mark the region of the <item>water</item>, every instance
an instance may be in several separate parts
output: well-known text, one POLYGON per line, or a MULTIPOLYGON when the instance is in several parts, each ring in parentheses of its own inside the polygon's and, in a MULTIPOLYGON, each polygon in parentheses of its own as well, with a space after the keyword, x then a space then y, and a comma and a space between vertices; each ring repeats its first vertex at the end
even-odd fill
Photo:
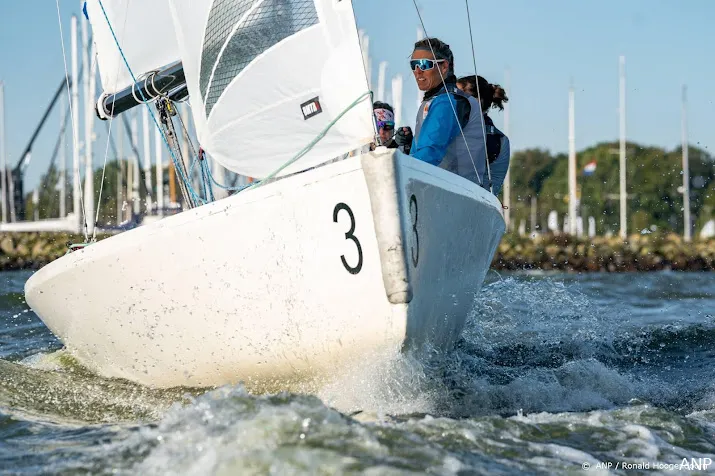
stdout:
POLYGON ((374 362, 336 377, 315 396, 287 394, 252 396, 239 386, 208 390, 171 389, 160 392, 126 382, 100 378, 79 366, 23 302, 22 289, 29 272, 0 273, 0 474, 371 474, 700 474, 680 466, 683 460, 705 463, 715 455, 715 273, 590 274, 586 275, 491 275, 475 301, 475 309, 458 349, 448 355, 420 362, 407 356, 391 361, 374 362), (646 470, 623 464, 649 464, 646 470))

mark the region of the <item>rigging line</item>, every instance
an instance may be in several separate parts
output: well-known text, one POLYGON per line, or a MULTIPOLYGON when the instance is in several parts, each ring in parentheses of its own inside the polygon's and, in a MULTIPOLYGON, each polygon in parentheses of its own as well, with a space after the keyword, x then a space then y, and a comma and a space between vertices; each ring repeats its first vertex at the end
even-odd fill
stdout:
MULTIPOLYGON (((74 114, 77 113, 72 106, 72 96, 69 81, 69 74, 67 66, 63 32, 60 9, 59 0, 56 0, 57 13, 60 33, 63 58, 68 96, 70 115, 72 118, 72 127, 73 151, 78 150, 78 133, 75 127, 74 114)), ((78 163, 76 170, 72 170, 74 175, 73 180, 79 183, 79 196, 81 208, 81 216, 85 218, 83 230, 84 231, 85 243, 88 239, 86 219, 86 214, 83 197, 83 187, 78 163)), ((74 214, 79 214, 80 210, 74 210, 74 214)), ((78 88, 78 84, 73 84, 74 88, 78 88)), ((84 69, 85 65, 82 66, 84 69)))
POLYGON ((485 161, 489 184, 489 189, 493 194, 493 187, 490 168, 489 157, 487 147, 486 132, 484 114, 488 113, 488 107, 486 112, 481 110, 482 106, 481 95, 479 88, 477 66, 471 20, 468 0, 465 0, 470 37, 471 47, 474 66, 476 86, 477 86, 477 93, 481 115, 480 113, 480 125, 481 125, 484 142, 485 152, 485 161))
MULTIPOLYGON (((177 111, 176 116, 181 126, 181 130, 184 138, 190 149, 190 154, 192 158, 187 174, 189 180, 193 174, 194 167, 198 162, 201 170, 201 159, 199 156, 199 154, 194 147, 193 141, 189 133, 188 128, 185 123, 181 114, 177 111)), ((193 186, 189 183, 186 184, 193 189, 193 186)), ((208 202, 202 199, 202 201, 204 204, 208 202)), ((207 195, 204 189, 204 196, 208 196, 207 195)), ((211 189, 211 195, 213 192, 211 189)), ((204 188, 202 183, 202 188, 204 188)), ((211 186, 209 182, 209 187, 211 186)), ((205 154, 204 159, 205 161, 205 154)))
MULTIPOLYGON (((97 229, 96 225, 98 221, 105 177, 112 130, 112 125, 114 117, 115 98, 112 102, 111 108, 111 112, 108 124, 108 130, 107 141, 105 150, 105 154, 99 193, 97 201, 95 217, 95 225, 93 228, 93 232, 92 241, 96 241, 97 229)), ((128 5, 124 17, 124 22, 122 26, 122 31, 125 31, 126 27, 126 22, 128 14, 128 5)), ((119 77, 118 74, 115 78, 115 82, 113 90, 116 91, 119 77)), ((117 61, 116 70, 119 71, 120 59, 118 56, 117 61)), ((95 55, 94 61, 96 61, 96 53, 95 55)))
MULTIPOLYGON (((455 105, 452 101, 451 94, 447 89, 447 86, 442 73, 437 64, 436 66, 439 73, 443 85, 447 93, 450 105, 451 106, 461 134, 465 144, 465 148, 466 148, 480 185, 482 185, 482 179, 478 171, 467 141, 467 140, 457 114, 455 105)), ((418 6, 416 0, 412 0, 417 12, 421 25, 426 37, 429 39, 430 37, 428 34, 418 6)), ((428 41, 429 46, 434 58, 437 59, 437 57, 430 41, 428 41)))

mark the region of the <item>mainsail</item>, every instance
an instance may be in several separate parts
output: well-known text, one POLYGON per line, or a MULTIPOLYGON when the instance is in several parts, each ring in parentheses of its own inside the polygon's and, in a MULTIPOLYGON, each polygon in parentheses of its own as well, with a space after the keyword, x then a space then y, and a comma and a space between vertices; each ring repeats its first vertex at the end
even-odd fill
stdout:
POLYGON ((351 0, 169 0, 172 13, 198 138, 203 149, 225 167, 239 174, 262 178, 275 171, 305 149, 309 149, 298 161, 284 169, 280 175, 296 172, 324 162, 370 142, 374 134, 368 84, 364 69, 351 0), (321 140, 315 141, 327 129, 321 140))
POLYGON ((168 0, 100 0, 87 0, 85 4, 88 18, 92 27, 93 38, 97 54, 97 59, 104 94, 110 94, 131 86, 134 82, 121 54, 122 51, 130 67, 137 78, 147 73, 179 60, 179 50, 169 8, 168 0))

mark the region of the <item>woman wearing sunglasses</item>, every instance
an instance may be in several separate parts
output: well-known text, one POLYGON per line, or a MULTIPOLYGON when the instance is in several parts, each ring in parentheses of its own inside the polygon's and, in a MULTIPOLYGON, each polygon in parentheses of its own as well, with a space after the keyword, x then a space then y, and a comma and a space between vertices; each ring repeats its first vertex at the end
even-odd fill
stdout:
MULTIPOLYGON (((426 38, 415 43, 410 63, 418 88, 425 92, 423 103, 418 109, 414 140, 412 145, 411 156, 441 167, 479 184, 486 168, 486 155, 480 106, 477 100, 457 88, 457 79, 454 73, 454 59, 450 46, 435 38, 426 38)), ((483 183, 484 188, 489 188, 489 183, 483 183)))

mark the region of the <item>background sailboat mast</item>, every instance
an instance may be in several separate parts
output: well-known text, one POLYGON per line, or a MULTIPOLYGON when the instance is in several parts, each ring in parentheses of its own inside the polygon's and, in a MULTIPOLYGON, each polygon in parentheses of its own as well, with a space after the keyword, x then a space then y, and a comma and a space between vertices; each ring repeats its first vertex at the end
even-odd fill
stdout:
MULTIPOLYGON (((423 97, 423 93, 417 87, 417 107, 418 111, 422 103, 423 97)), ((423 30, 419 27, 418 26, 416 37, 417 41, 424 39, 424 34, 423 30)))
POLYGON ((575 138, 575 98, 573 86, 569 90, 569 144, 568 167, 569 204, 568 209, 568 231, 570 235, 575 236, 576 232, 577 196, 576 191, 577 186, 576 179, 576 161, 575 138))
MULTIPOLYGON (((510 213, 511 203, 510 199, 511 193, 510 188, 510 173, 508 169, 503 185, 503 193, 504 217, 507 231, 510 230, 510 213)), ((504 104, 504 134, 510 139, 510 112, 509 101, 504 104)), ((505 87, 507 92, 510 91, 510 72, 508 68, 505 73, 505 87)))
POLYGON ((164 201, 163 178, 163 161, 162 157, 163 141, 159 128, 154 128, 155 134, 154 133, 156 169, 156 189, 157 211, 158 215, 163 216, 164 201))
POLYGON ((6 183, 7 179, 6 174, 6 153, 5 120, 4 93, 4 83, 0 81, 0 208, 0 216, 2 224, 7 222, 7 190, 6 183))
POLYGON ((117 200, 116 223, 119 226, 123 220, 123 204, 124 200, 123 185, 123 179, 126 169, 126 162, 124 156, 124 134, 122 130, 118 135, 118 155, 117 160, 119 161, 119 165, 117 173, 117 200))
POLYGON ((66 117, 66 100, 63 95, 60 99, 60 129, 61 133, 59 149, 59 182, 58 186, 59 192, 59 218, 64 218, 66 215, 66 155, 65 151, 66 145, 66 129, 65 125, 66 117))
POLYGON ((87 233, 92 235, 94 228, 94 200, 93 185, 92 162, 92 146, 93 124, 94 111, 93 106, 93 93, 91 89, 95 84, 91 77, 96 74, 96 61, 93 61, 93 48, 89 41, 89 25, 85 16, 81 24, 83 63, 84 106, 84 114, 85 136, 84 143, 85 165, 85 188, 84 193, 85 223, 87 227, 87 233))
POLYGON ((386 72, 388 63, 385 61, 379 63, 378 70, 378 78, 377 93, 376 100, 382 102, 386 101, 385 92, 386 72))
POLYGON ((396 127, 401 127, 403 124, 402 119, 403 80, 401 75, 396 75, 392 80, 391 88, 392 92, 392 99, 393 103, 392 105, 394 110, 396 127))
POLYGON ((620 237, 625 240, 627 236, 627 200, 626 177, 626 106, 625 71, 625 57, 620 55, 619 64, 619 91, 620 103, 619 107, 620 125, 620 147, 619 151, 620 177, 620 237))
POLYGON ((134 112, 131 122, 131 135, 130 139, 133 146, 132 171, 132 182, 131 193, 132 209, 134 214, 137 215, 140 213, 140 196, 139 192, 140 188, 139 179, 140 179, 138 149, 137 145, 138 127, 138 117, 137 119, 138 112, 134 112))
POLYGON ((143 105, 142 110, 143 146, 143 163, 145 176, 144 179, 147 192, 146 195, 146 209, 148 212, 152 210, 152 191, 151 168, 151 156, 149 124, 149 112, 147 107, 143 105))
POLYGON ((683 84, 682 91, 682 159, 683 181, 683 198, 684 220, 684 239, 687 243, 691 241, 691 227, 690 206, 689 193, 690 189, 689 184, 689 170, 688 147, 687 124, 687 109, 686 98, 687 88, 683 84))
POLYGON ((81 218, 82 212, 81 208, 80 185, 79 127, 79 85, 78 62, 78 22, 77 17, 73 15, 71 21, 71 74, 72 78, 71 85, 71 100, 72 106, 71 110, 72 132, 73 142, 72 140, 73 186, 72 190, 73 196, 73 209, 75 225, 77 233, 81 230, 81 218))

